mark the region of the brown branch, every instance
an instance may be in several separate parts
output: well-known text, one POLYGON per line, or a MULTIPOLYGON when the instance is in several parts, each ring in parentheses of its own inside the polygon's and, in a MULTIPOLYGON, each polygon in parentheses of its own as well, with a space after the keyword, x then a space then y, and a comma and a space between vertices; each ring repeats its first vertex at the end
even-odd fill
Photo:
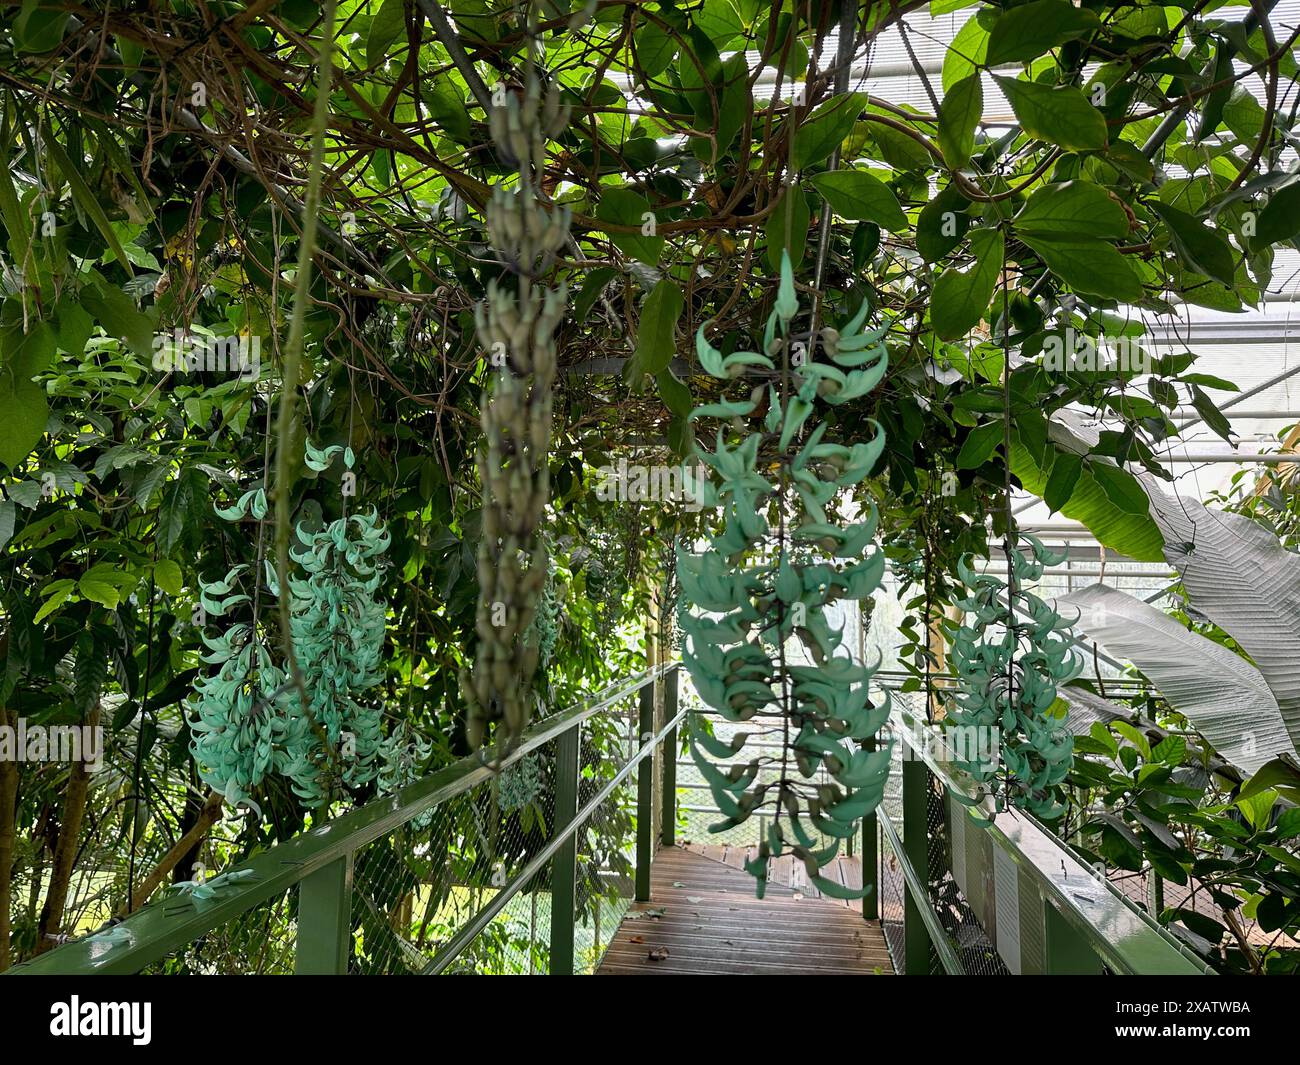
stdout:
POLYGON ((116 917, 124 917, 143 906, 153 892, 170 874, 183 857, 202 841, 220 817, 224 797, 218 792, 210 791, 195 823, 171 848, 148 875, 140 882, 129 903, 117 912, 116 917))

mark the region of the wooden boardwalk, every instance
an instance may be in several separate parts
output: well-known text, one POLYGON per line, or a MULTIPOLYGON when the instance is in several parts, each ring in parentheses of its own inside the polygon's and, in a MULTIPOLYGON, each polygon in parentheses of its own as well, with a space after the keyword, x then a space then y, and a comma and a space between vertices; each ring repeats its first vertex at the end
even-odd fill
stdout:
MULTIPOLYGON (((633 904, 601 962, 597 975, 707 975, 844 975, 887 974, 893 971, 879 923, 863 921, 860 906, 824 897, 808 886, 799 886, 803 869, 783 877, 784 867, 774 864, 765 899, 755 899, 753 879, 737 866, 745 859, 744 849, 692 846, 661 848, 652 865, 652 900, 633 904)), ((832 871, 852 880, 853 863, 832 871)))

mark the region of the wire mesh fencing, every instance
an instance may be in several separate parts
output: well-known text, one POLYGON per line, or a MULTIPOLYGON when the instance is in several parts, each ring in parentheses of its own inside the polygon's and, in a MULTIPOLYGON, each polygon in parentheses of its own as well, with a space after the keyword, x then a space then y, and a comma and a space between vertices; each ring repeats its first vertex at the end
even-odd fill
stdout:
POLYGON ((572 922, 555 913, 557 854, 535 864, 565 827, 559 824, 559 740, 550 740, 511 765, 358 851, 354 858, 350 971, 360 974, 417 974, 434 965, 447 974, 534 975, 550 973, 552 929, 572 930, 574 972, 594 973, 634 896, 638 773, 660 771, 649 757, 601 798, 602 792, 639 752, 638 701, 635 695, 582 723, 577 788, 578 821, 571 829, 575 867, 572 922))
MULTIPOLYGON (((294 969, 297 928, 297 891, 291 888, 226 922, 143 970, 143 974, 162 975, 291 975, 294 969)), ((166 915, 179 915, 196 905, 187 893, 180 890, 161 903, 166 915)))

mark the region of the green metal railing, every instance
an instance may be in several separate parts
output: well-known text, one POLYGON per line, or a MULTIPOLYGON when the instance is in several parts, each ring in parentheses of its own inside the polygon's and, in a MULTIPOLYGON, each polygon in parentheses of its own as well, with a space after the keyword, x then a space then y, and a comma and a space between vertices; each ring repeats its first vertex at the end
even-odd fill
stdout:
MULTIPOLYGON (((960 890, 987 944, 1000 955, 999 971, 1028 974, 1201 975, 1213 972, 1107 880, 1082 863, 1065 844, 1022 810, 998 812, 987 824, 966 805, 951 799, 953 792, 969 798, 978 794, 973 781, 957 767, 941 733, 906 712, 895 715, 894 728, 902 759, 901 831, 884 805, 878 810, 882 836, 902 875, 904 900, 902 966, 907 975, 929 974, 936 958, 944 974, 968 974, 959 937, 944 925, 936 897, 936 879, 960 890), (937 827, 931 812, 933 797, 940 797, 942 816, 937 827)), ((864 861, 864 873, 879 895, 881 867, 864 861)))
MULTIPOLYGON (((549 754, 553 791, 546 797, 550 821, 543 843, 526 851, 510 875, 502 874, 488 886, 456 887, 460 894, 473 893, 472 915, 430 951, 402 940, 395 951, 402 972, 441 973, 454 969, 504 910, 527 891, 533 901, 544 891, 549 909, 546 971, 557 975, 574 973, 579 850, 590 849, 592 828, 626 792, 631 776, 636 775, 634 892, 636 900, 648 900, 656 814, 662 810, 662 839, 672 842, 676 733, 686 710, 678 710, 678 665, 670 662, 611 685, 583 704, 551 716, 528 730, 510 754, 494 765, 490 753, 467 757, 394 793, 267 849, 208 883, 202 893, 172 894, 151 903, 112 928, 68 943, 9 971, 14 974, 128 974, 144 971, 271 904, 291 899, 284 909, 292 934, 293 973, 338 975, 349 971, 359 927, 369 926, 376 940, 388 913, 366 894, 363 913, 356 908, 358 859, 376 867, 372 849, 395 837, 402 845, 387 849, 401 858, 431 847, 410 827, 434 821, 439 813, 544 748, 549 754), (597 725, 597 717, 636 696, 635 730, 626 760, 601 778, 582 765, 583 729, 597 725), (662 778, 655 779, 653 755, 663 745, 662 778), (661 725, 655 728, 656 689, 663 691, 661 725)), ((419 875, 402 881, 406 904, 421 888, 419 875)), ((632 847, 633 839, 615 839, 606 848, 632 847)))

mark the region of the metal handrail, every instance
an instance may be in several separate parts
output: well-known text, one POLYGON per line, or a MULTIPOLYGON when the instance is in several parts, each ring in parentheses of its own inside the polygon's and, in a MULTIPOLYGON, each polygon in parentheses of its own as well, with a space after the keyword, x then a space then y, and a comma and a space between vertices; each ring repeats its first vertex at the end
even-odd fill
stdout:
MULTIPOLYGON (((210 899, 164 897, 148 904, 113 927, 113 939, 97 938, 99 932, 70 942, 12 968, 4 975, 65 974, 132 974, 341 861, 349 861, 354 852, 439 805, 475 787, 549 741, 570 732, 603 710, 655 683, 679 667, 677 662, 667 662, 611 684, 590 698, 535 725, 498 761, 494 751, 483 751, 461 759, 387 796, 370 802, 306 832, 279 843, 222 873, 229 881, 210 899)), ((576 819, 541 852, 551 857, 581 821, 576 819)), ((645 758, 644 746, 616 780, 620 781, 645 758)), ((525 870, 532 876, 541 865, 534 859, 525 870)))
MULTIPOLYGON (((1114 972, 1127 975, 1173 974, 1190 975, 1214 972, 1146 914, 1136 908, 1108 879, 1095 876, 1062 841, 1024 811, 1009 810, 992 816, 982 827, 999 847, 1031 878, 1043 898, 1086 943, 1089 949, 1114 972), (1082 884, 1096 889, 1079 891, 1082 884)), ((981 798, 973 780, 952 760, 937 757, 935 751, 948 751, 943 736, 908 712, 897 715, 904 726, 896 730, 913 757, 920 759, 948 790, 970 801, 981 798)), ((962 813, 954 809, 954 816, 970 814, 964 803, 962 813)))
POLYGON ((656 734, 644 740, 636 752, 624 765, 578 812, 563 831, 553 836, 513 878, 501 887, 493 899, 479 910, 469 922, 453 936, 439 953, 422 971, 422 975, 434 975, 442 972, 491 921, 494 916, 530 881, 639 765, 654 753, 660 742, 677 728, 690 709, 685 707, 656 734))
POLYGON ((930 940, 946 973, 950 975, 965 975, 965 971, 931 904, 928 888, 915 869, 904 848, 891 818, 883 806, 877 808, 876 815, 902 872, 907 891, 911 894, 921 918, 929 934, 930 940))

